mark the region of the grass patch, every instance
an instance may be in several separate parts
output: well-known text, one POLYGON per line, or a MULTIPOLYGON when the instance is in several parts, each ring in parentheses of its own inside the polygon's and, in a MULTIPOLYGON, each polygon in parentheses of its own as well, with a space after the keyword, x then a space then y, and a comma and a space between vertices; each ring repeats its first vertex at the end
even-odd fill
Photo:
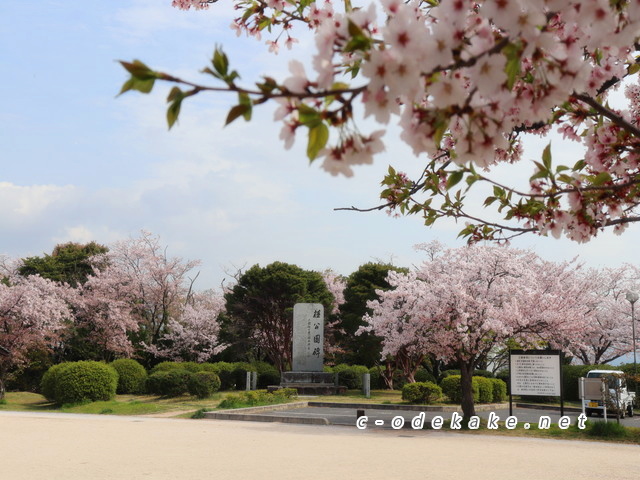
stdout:
POLYGON ((0 410, 11 411, 47 411, 69 413, 82 413, 112 415, 144 415, 176 412, 176 416, 189 412, 185 419, 194 411, 204 408, 214 410, 224 395, 218 392, 208 399, 201 399, 191 396, 186 396, 168 398, 149 395, 117 395, 114 400, 108 401, 91 402, 76 404, 68 404, 60 406, 50 402, 40 394, 25 392, 9 392, 0 406, 0 410))
POLYGON ((113 400, 111 401, 101 401, 70 405, 63 405, 60 409, 61 412, 68 413, 102 414, 123 415, 142 415, 156 413, 162 410, 161 406, 155 403, 151 403, 134 400, 124 401, 113 400))
POLYGON ((569 440, 596 440, 621 443, 640 444, 640 428, 634 427, 627 427, 616 422, 586 421, 584 429, 580 429, 576 422, 565 429, 559 428, 557 424, 551 424, 548 429, 539 429, 536 423, 530 423, 529 428, 525 428, 526 422, 519 422, 514 429, 507 429, 503 422, 498 422, 498 429, 488 429, 486 419, 482 419, 480 428, 476 429, 463 428, 459 430, 450 430, 450 420, 445 421, 441 430, 474 434, 488 434, 493 435, 560 439, 569 440))
POLYGON ((297 394, 295 389, 284 388, 271 393, 264 390, 249 391, 233 395, 227 395, 218 405, 218 409, 232 409, 288 403, 297 399, 297 394))

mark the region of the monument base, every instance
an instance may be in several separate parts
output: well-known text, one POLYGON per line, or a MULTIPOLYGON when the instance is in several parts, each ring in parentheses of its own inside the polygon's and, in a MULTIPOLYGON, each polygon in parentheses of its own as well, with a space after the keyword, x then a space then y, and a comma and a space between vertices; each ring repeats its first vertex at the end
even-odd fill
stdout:
POLYGON ((335 395, 347 392, 347 387, 334 384, 334 374, 325 372, 283 372, 281 379, 281 384, 278 386, 269 386, 267 390, 271 392, 283 388, 295 388, 299 395, 335 395))

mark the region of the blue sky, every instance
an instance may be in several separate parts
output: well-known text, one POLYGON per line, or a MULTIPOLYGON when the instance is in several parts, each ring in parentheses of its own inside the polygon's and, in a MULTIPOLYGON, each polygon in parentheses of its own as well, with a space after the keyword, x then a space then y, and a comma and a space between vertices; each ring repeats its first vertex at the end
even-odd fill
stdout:
MULTIPOLYGON (((0 175, 0 254, 21 257, 50 252, 56 243, 70 241, 107 243, 137 235, 142 228, 160 235, 170 254, 203 261, 199 288, 213 287, 237 267, 281 260, 319 271, 329 267, 346 276, 364 262, 380 260, 408 266, 422 261, 412 245, 436 239, 454 247, 463 243, 455 238, 462 226, 449 221, 427 229, 418 218, 393 219, 380 212, 365 214, 332 211, 334 207, 377 205, 378 185, 389 163, 411 173, 418 172, 424 159, 415 158, 397 139, 396 127, 391 126, 386 151, 372 167, 360 167, 352 179, 332 177, 306 161, 303 138, 288 152, 278 138, 280 126, 272 121, 272 106, 258 108, 251 123, 239 121, 223 129, 224 119, 235 98, 227 95, 202 95, 185 103, 179 124, 169 133, 165 121, 165 102, 168 86, 160 85, 150 97, 131 93, 115 98, 127 75, 115 60, 139 59, 155 68, 192 79, 207 80, 196 72, 208 63, 215 44, 221 44, 247 84, 264 72, 281 79, 287 76, 287 60, 298 54, 308 59, 312 44, 306 36, 294 52, 272 56, 263 42, 237 37, 228 29, 233 13, 224 2, 205 12, 182 12, 170 7, 170 0, 135 0, 105 2, 3 2, 0 6, 0 57, 3 65, 0 83, 3 99, 0 111, 1 170, 0 175)), ((587 245, 531 236, 514 241, 515 246, 534 249, 547 259, 560 260, 576 256, 590 265, 615 265, 636 260, 640 228, 632 225, 622 238, 606 233, 587 245)), ((554 157, 572 164, 580 154, 554 140, 554 157)), ((545 143, 533 138, 528 144, 526 158, 538 158, 545 143)), ((529 167, 504 171, 501 178, 527 178, 529 167)))

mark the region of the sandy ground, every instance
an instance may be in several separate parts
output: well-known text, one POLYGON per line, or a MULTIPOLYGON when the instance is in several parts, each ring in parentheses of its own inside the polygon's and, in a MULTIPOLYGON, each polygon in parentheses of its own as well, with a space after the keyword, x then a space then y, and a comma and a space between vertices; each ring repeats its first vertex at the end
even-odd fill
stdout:
POLYGON ((360 431, 352 427, 291 425, 247 422, 11 412, 0 412, 0 480, 11 480, 194 479, 288 480, 345 479, 441 480, 466 478, 500 480, 640 479, 640 447, 605 443, 513 438, 438 432, 371 430, 360 431))

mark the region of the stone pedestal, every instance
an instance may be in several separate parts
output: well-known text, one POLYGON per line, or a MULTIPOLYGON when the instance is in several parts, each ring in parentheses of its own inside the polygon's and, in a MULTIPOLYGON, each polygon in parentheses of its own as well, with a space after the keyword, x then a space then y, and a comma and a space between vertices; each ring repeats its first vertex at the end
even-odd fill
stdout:
POLYGON ((267 390, 272 391, 282 388, 295 388, 299 395, 332 395, 345 393, 347 389, 345 386, 339 386, 334 384, 334 373, 316 372, 291 372, 283 372, 281 379, 281 384, 278 386, 269 386, 267 390))

